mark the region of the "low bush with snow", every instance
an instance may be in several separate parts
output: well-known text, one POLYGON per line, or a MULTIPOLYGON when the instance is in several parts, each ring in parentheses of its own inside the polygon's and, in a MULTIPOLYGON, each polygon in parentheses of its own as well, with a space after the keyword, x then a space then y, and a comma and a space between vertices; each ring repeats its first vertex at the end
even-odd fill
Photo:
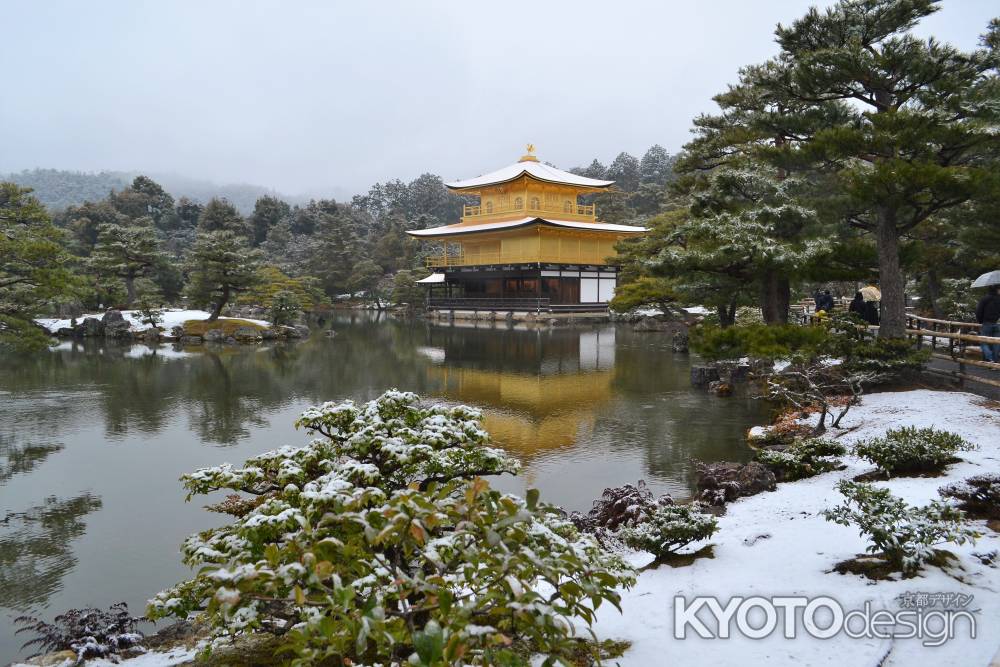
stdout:
POLYGON ((855 447, 856 455, 872 462, 881 470, 890 474, 939 470, 952 461, 958 451, 972 451, 976 447, 956 434, 931 428, 901 427, 887 431, 884 436, 861 441, 855 447))
POLYGON ((579 529, 589 532, 594 532, 603 529, 615 531, 622 527, 634 526, 646 520, 658 507, 674 504, 672 499, 668 494, 656 498, 642 479, 636 485, 628 484, 618 487, 606 488, 599 499, 594 502, 590 511, 585 516, 575 511, 569 517, 579 529))
POLYGON ((698 511, 696 507, 689 505, 664 505, 655 509, 645 521, 634 526, 625 527, 618 531, 618 536, 625 544, 634 549, 649 552, 659 561, 663 560, 689 544, 709 538, 716 532, 718 525, 715 517, 698 511))
POLYGON ((1000 474, 994 473, 987 473, 973 476, 961 481, 946 485, 940 488, 939 492, 943 497, 957 500, 963 509, 977 516, 988 518, 1000 518, 1000 474))
POLYGON ((860 534, 870 541, 867 552, 883 555, 890 565, 906 574, 913 574, 926 562, 934 557, 936 546, 948 542, 960 544, 977 539, 980 535, 966 523, 964 513, 956 507, 935 500, 923 507, 910 506, 886 489, 867 484, 842 480, 836 487, 846 498, 841 505, 823 512, 825 519, 841 525, 858 527, 860 534))
POLYGON ((846 448, 836 441, 820 438, 797 438, 785 450, 759 450, 755 456, 756 460, 764 464, 774 472, 779 481, 790 481, 804 478, 835 469, 839 462, 835 457, 846 454, 846 448))
POLYGON ((632 570, 577 529, 554 508, 540 504, 535 490, 524 499, 494 490, 479 476, 518 471, 518 462, 491 446, 478 412, 466 407, 421 406, 416 395, 392 391, 367 404, 329 403, 307 410, 297 423, 320 436, 302 448, 285 447, 251 459, 242 468, 224 465, 197 471, 183 478, 190 495, 226 489, 257 497, 249 503, 231 499, 216 508, 234 515, 234 523, 189 537, 183 547, 185 563, 199 569, 196 577, 159 594, 149 605, 151 617, 184 616, 198 610, 219 635, 264 629, 282 635, 301 664, 492 664, 527 665, 524 648, 559 660, 568 658, 576 647, 574 623, 590 624, 601 604, 619 605, 620 589, 634 583, 632 570))
POLYGON ((144 618, 131 616, 125 602, 112 604, 107 610, 93 608, 73 609, 55 617, 52 624, 31 616, 18 617, 13 621, 18 628, 15 634, 34 633, 36 637, 26 642, 21 648, 35 647, 39 650, 35 655, 68 650, 76 654, 75 665, 83 665, 88 659, 105 658, 116 660, 120 654, 130 651, 141 651, 143 636, 138 630, 138 625, 144 618))

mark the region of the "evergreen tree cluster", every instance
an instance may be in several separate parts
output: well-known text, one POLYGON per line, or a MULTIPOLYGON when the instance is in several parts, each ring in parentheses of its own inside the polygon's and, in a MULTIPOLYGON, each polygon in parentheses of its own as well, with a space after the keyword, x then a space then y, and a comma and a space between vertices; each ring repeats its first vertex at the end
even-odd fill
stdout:
MULTIPOLYGON (((804 285, 841 281, 877 282, 882 292, 880 336, 892 339, 904 336, 906 293, 923 295, 928 310, 939 315, 964 309, 962 288, 970 278, 993 267, 998 249, 996 215, 1000 210, 1000 110, 995 101, 1000 98, 1000 19, 990 22, 978 48, 967 53, 933 39, 918 39, 910 30, 939 9, 940 0, 842 0, 826 10, 811 9, 804 17, 775 31, 780 53, 768 62, 743 68, 736 83, 714 98, 720 111, 694 119, 694 137, 675 162, 677 177, 646 238, 623 244, 621 262, 625 284, 618 308, 635 307, 637 298, 651 304, 675 301, 702 304, 716 309, 722 325, 732 324, 739 305, 757 304, 768 324, 786 323, 792 295, 804 285)), ((627 160, 616 160, 618 173, 632 173, 627 160)), ((587 169, 597 174, 599 163, 587 169)))
MULTIPOLYGON (((347 203, 325 198, 294 205, 273 194, 260 195, 248 216, 226 198, 214 197, 204 203, 184 197, 175 199, 164 186, 143 174, 128 182, 100 182, 102 194, 56 211, 52 217, 27 188, 5 183, 5 204, 20 219, 32 219, 35 242, 46 239, 49 255, 43 255, 35 245, 20 245, 11 254, 37 264, 43 256, 51 260, 53 278, 50 290, 13 276, 0 284, 6 294, 19 285, 18 325, 6 324, 8 332, 22 332, 34 316, 55 311, 61 302, 89 310, 105 307, 137 308, 153 312, 166 304, 207 308, 215 319, 230 305, 258 305, 272 310, 277 292, 290 292, 303 309, 314 310, 344 297, 362 296, 379 307, 393 303, 418 305, 424 294, 412 283, 425 275, 422 250, 405 231, 455 223, 468 199, 449 192, 438 175, 424 174, 408 183, 398 179, 376 184, 347 203)), ((606 170, 595 159, 598 171, 590 175, 616 180, 622 186, 599 203, 617 220, 650 214, 660 203, 672 178, 674 158, 656 145, 639 160, 622 152, 606 170)), ((35 170, 46 189, 65 172, 35 170)))

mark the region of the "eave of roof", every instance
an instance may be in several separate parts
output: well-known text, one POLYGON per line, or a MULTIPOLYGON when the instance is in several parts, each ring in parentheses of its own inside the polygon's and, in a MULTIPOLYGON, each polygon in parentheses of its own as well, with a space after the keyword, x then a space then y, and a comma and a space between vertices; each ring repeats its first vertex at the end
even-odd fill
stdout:
POLYGON ((593 231, 612 232, 627 234, 635 234, 647 232, 647 228, 643 227, 605 223, 598 223, 571 221, 534 217, 528 217, 511 221, 496 222, 473 225, 457 224, 428 229, 407 231, 407 234, 417 238, 429 238, 453 236, 479 232, 502 231, 531 226, 537 224, 558 227, 593 231))
POLYGON ((581 188, 596 189, 604 189, 612 185, 614 181, 594 179, 564 171, 537 161, 522 161, 474 178, 445 183, 446 187, 453 190, 472 190, 513 181, 518 179, 525 175, 543 182, 565 185, 581 188))

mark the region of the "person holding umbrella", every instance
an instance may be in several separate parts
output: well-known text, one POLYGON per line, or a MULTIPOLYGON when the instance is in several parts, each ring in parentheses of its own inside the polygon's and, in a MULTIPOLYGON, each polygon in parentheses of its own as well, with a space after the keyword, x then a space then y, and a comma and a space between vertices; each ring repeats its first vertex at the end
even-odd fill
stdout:
MULTIPOLYGON (((1000 337, 1000 294, 998 290, 1000 283, 1000 271, 992 271, 981 276, 973 283, 973 287, 987 287, 987 294, 978 302, 976 310, 976 318, 981 327, 981 336, 1000 337)), ((1000 362, 1000 344, 989 344, 984 343, 980 345, 984 360, 990 362, 1000 362)))

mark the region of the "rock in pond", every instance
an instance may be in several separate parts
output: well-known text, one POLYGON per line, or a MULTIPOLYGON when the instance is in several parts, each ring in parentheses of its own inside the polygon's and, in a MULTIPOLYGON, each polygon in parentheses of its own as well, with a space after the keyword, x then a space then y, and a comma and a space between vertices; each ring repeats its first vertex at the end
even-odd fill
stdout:
POLYGON ((226 337, 224 331, 216 328, 207 330, 204 334, 204 341, 210 343, 220 343, 224 341, 226 337))
POLYGON ((237 327, 232 336, 237 342, 248 343, 259 342, 263 338, 260 330, 253 327, 242 326, 238 328, 237 327))
POLYGON ((693 365, 690 369, 690 374, 691 384, 696 387, 708 387, 711 383, 720 379, 719 371, 716 366, 705 366, 693 365))
POLYGON ((754 495, 761 492, 774 490, 776 486, 776 478, 772 471, 756 460, 743 464, 731 462, 705 463, 698 463, 697 477, 698 499, 711 505, 720 506, 739 497, 754 495))

